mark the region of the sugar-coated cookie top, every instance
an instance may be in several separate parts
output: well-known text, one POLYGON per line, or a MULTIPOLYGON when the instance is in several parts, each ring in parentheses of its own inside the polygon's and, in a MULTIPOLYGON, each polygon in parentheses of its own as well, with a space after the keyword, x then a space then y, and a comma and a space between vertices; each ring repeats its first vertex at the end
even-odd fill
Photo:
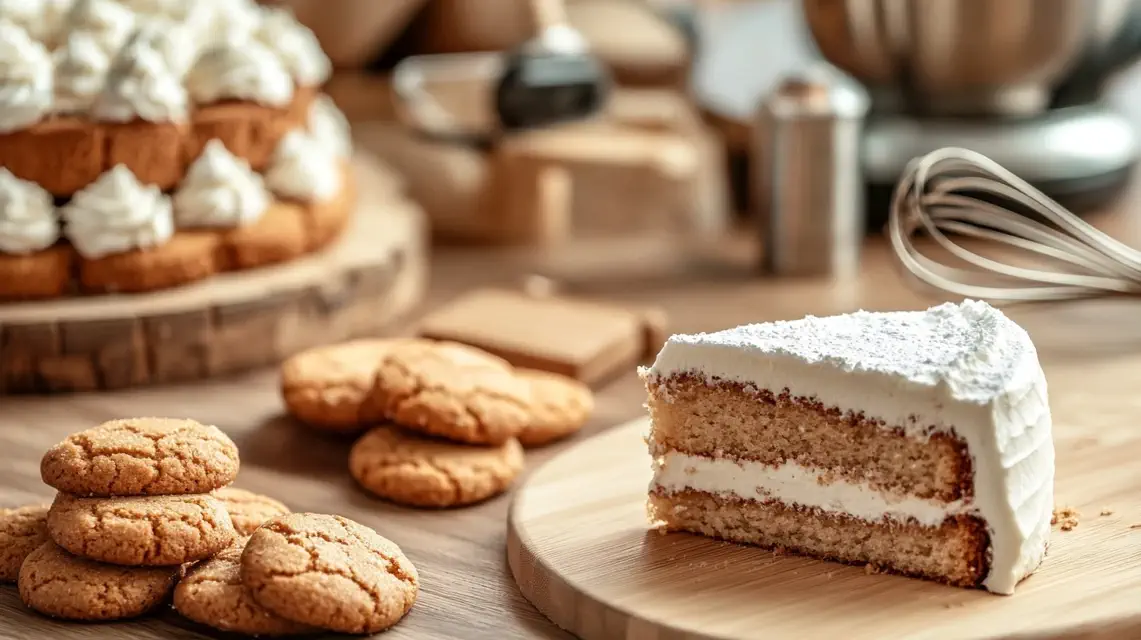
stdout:
POLYGON ((745 358, 754 361, 772 356, 793 358, 805 364, 863 373, 879 373, 924 386, 948 385, 955 398, 982 403, 1002 394, 1031 365, 1037 369, 1036 351, 1026 331, 986 302, 967 300, 959 304, 947 303, 922 311, 882 312, 860 312, 827 317, 810 316, 797 320, 745 325, 718 332, 671 336, 649 372, 651 376, 687 372, 745 382, 737 365, 745 358))

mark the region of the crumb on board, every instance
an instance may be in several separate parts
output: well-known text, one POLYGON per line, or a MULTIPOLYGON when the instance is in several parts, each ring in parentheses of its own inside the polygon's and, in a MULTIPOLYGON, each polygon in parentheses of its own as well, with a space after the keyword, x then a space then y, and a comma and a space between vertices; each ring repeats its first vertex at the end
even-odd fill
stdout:
POLYGON ((787 552, 785 548, 779 546, 772 549, 772 553, 773 557, 779 557, 787 555, 787 552))
POLYGON ((1108 507, 1104 507, 1100 510, 1099 515, 1104 517, 1113 515, 1114 511, 1108 507))
POLYGON ((1141 523, 1135 523, 1137 524, 1133 524, 1128 527, 1132 530, 1137 529, 1141 529, 1141 523))
POLYGON ((1051 525, 1058 525, 1062 531, 1070 531, 1079 525, 1080 512, 1071 507, 1061 507, 1054 509, 1051 521, 1051 525))
POLYGON ((870 575, 875 575, 881 573, 880 568, 875 565, 869 563, 864 566, 864 570, 865 574, 870 575))

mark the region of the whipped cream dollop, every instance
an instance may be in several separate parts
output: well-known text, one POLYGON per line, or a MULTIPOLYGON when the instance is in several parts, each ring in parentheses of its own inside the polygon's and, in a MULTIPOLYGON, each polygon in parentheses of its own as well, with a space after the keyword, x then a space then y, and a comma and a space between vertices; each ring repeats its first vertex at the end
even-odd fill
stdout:
POLYGON ((297 21, 291 12, 278 8, 264 8, 262 12, 260 24, 255 34, 256 38, 277 55, 286 69, 298 84, 304 86, 318 86, 327 80, 331 72, 331 64, 314 33, 307 27, 297 21))
POLYGON ((75 0, 63 20, 62 28, 66 33, 82 32, 90 34, 109 56, 114 56, 127 41, 135 27, 135 13, 128 8, 113 0, 75 0))
POLYGON ((54 52, 54 90, 55 96, 54 111, 58 113, 76 113, 88 111, 104 88, 110 64, 110 58, 91 34, 80 32, 69 34, 65 44, 54 52))
POLYGON ((94 182, 75 194, 70 202, 62 208, 66 235, 78 252, 85 258, 94 259, 122 252, 158 246, 168 241, 175 232, 171 201, 155 185, 143 185, 126 166, 120 164, 104 173, 94 182))
POLYGON ((51 55, 42 44, 32 39, 24 29, 9 21, 0 20, 0 132, 12 131, 28 127, 39 121, 51 109, 53 88, 53 76, 51 55))
POLYGON ((272 191, 284 197, 305 201, 318 201, 331 199, 339 192, 341 185, 340 165, 335 156, 313 137, 299 131, 292 131, 284 136, 276 149, 269 169, 266 174, 266 181, 272 191))
POLYGON ((25 29, 32 38, 41 42, 49 40, 56 25, 52 23, 52 17, 50 13, 52 1, 46 0, 0 0, 0 16, 25 29))
POLYGON ((214 139, 207 143, 203 151, 191 166, 173 200, 176 221, 182 227, 231 227, 249 224, 258 220, 270 205, 270 198, 261 177, 250 168, 248 162, 233 155, 220 140, 214 139))
POLYGON ((353 147, 349 122, 343 113, 327 95, 321 94, 315 98, 310 108, 307 120, 307 127, 312 137, 324 146, 330 153, 339 158, 347 158, 351 156, 353 147))
POLYGON ((273 107, 287 106, 293 98, 294 86, 292 78, 277 57, 261 43, 253 39, 242 41, 225 41, 212 45, 201 54, 186 78, 187 88, 192 98, 198 103, 210 103, 229 99, 250 101, 273 107))
POLYGON ((51 195, 36 183, 20 179, 4 168, 0 168, 0 251, 11 254, 26 254, 44 249, 54 244, 60 236, 60 228, 56 209, 51 195))
POLYGON ((186 119, 188 106, 187 93, 178 76, 170 67, 162 53, 154 45, 163 35, 152 27, 146 26, 137 31, 114 59, 109 70, 106 86, 96 100, 93 112, 96 118, 118 122, 127 122, 138 119, 154 122, 178 122, 186 119))
POLYGON ((140 40, 140 46, 145 46, 158 52, 174 76, 180 79, 187 73, 195 61, 199 53, 198 39, 192 32, 190 27, 174 19, 159 17, 144 17, 139 22, 141 28, 137 30, 134 37, 140 40))

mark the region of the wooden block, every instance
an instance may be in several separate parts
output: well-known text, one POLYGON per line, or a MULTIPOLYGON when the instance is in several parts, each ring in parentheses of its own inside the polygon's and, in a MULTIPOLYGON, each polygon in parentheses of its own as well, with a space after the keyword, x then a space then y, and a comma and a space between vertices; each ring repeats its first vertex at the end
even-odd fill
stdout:
POLYGON ((141 322, 133 318, 85 321, 62 323, 60 328, 63 354, 70 356, 78 356, 92 360, 98 373, 99 387, 110 389, 120 388, 146 383, 149 378, 146 344, 141 322))
POLYGON ((286 301, 282 296, 271 294, 261 299, 215 309, 214 317, 215 329, 207 360, 207 367, 212 375, 221 374, 253 368, 271 363, 276 359, 277 345, 277 317, 286 309, 286 301))
POLYGON ((3 326, 0 336, 0 388, 6 393, 32 393, 45 390, 45 386, 37 368, 37 359, 45 354, 50 357, 59 354, 60 344, 58 325, 52 322, 31 324, 12 324, 3 326))
POLYGON ((555 296, 532 296, 522 292, 488 289, 470 292, 424 318, 419 328, 420 335, 429 338, 451 340, 475 346, 500 356, 517 366, 541 369, 573 377, 589 384, 599 383, 632 367, 646 351, 647 324, 643 313, 611 305, 555 296))
POLYGON ((201 378, 207 372, 207 357, 212 334, 211 314, 206 308, 192 311, 146 318, 143 323, 144 333, 147 342, 152 383, 167 383, 201 378))
POLYGON ((36 362, 36 373, 43 388, 36 390, 58 392, 93 391, 100 388, 100 375, 95 361, 88 355, 78 354, 74 355, 59 355, 42 358, 36 362))

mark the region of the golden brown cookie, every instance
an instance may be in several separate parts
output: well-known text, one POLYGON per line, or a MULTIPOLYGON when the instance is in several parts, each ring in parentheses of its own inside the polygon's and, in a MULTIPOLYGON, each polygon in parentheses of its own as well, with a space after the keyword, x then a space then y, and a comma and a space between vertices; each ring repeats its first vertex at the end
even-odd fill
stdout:
POLYGON ((70 289, 72 266, 76 257, 71 245, 58 245, 26 255, 10 255, 0 254, 0 300, 23 300, 53 298, 63 296, 70 289))
POLYGON ((572 378, 539 370, 517 369, 516 374, 531 385, 532 403, 530 409, 531 419, 518 436, 519 443, 526 447, 541 446, 575 433, 581 429, 593 410, 593 395, 589 387, 572 378))
POLYGON ((497 445, 512 439, 529 421, 530 386, 513 374, 511 366, 501 359, 478 349, 452 342, 410 342, 393 346, 383 357, 374 377, 374 383, 365 408, 372 415, 382 416, 405 428, 469 444, 497 445))
POLYGON ((94 259, 79 258, 80 281, 84 290, 90 292, 145 292, 173 287, 203 279, 215 274, 220 270, 218 260, 220 243, 219 236, 215 232, 180 230, 175 233, 167 243, 152 248, 135 250, 94 259))
POLYGON ((401 504, 423 507, 455 507, 475 503, 499 494, 508 488, 523 469, 523 450, 514 438, 498 446, 479 446, 460 444, 422 436, 389 426, 373 428, 359 439, 350 452, 349 472, 363 488, 378 496, 401 504))
POLYGON ((304 208, 298 204, 279 201, 273 201, 259 220, 252 224, 227 230, 220 233, 227 269, 246 269, 291 260, 306 253, 307 243, 304 208))
POLYGON ((229 514, 235 530, 239 536, 248 536, 265 522, 280 515, 291 513, 290 509, 280 502, 267 496, 232 487, 225 487, 214 492, 214 496, 221 501, 229 514))
POLYGON ((419 580, 417 571, 398 546, 369 528, 339 516, 306 513, 285 515, 268 522, 251 536, 241 557, 241 579, 255 601, 270 612, 300 623, 344 633, 375 633, 394 625, 410 610, 417 596, 419 580))
POLYGON ((256 603, 242 583, 240 573, 240 560, 247 541, 243 537, 210 559, 193 566, 179 582, 174 591, 173 604, 176 611, 188 619, 222 631, 258 636, 283 636, 313 633, 316 629, 274 615, 256 603))
POLYGON ((105 128, 87 118, 57 115, 41 121, 29 128, 0 134, 0 166, 6 167, 17 177, 37 183, 55 196, 69 196, 97 179, 103 171, 107 145, 105 128))
POLYGON ((79 496, 120 496, 206 493, 232 483, 240 466, 237 447, 220 429, 187 419, 153 418, 132 418, 109 421, 97 427, 73 434, 50 449, 41 461, 41 475, 44 482, 59 491, 79 496))
POLYGON ((0 509, 0 582, 16 582, 21 565, 26 557, 33 551, 48 540, 46 521, 48 508, 45 504, 8 509, 0 509))
POLYGON ((70 553, 96 561, 129 566, 168 566, 197 561, 211 556, 232 543, 236 535, 233 525, 222 501, 208 494, 103 498, 79 498, 63 493, 57 495, 48 514, 47 523, 49 535, 55 543, 70 553))
POLYGON ((169 594, 180 572, 180 567, 128 567, 99 563, 69 554, 51 542, 46 542, 29 555, 20 569, 18 587, 20 598, 29 608, 49 616, 81 621, 105 621, 137 617, 160 605, 169 594))
POLYGON ((362 339, 339 344, 312 348, 287 359, 281 367, 281 391, 287 411, 298 420, 311 426, 330 431, 345 432, 359 431, 376 418, 361 411, 373 385, 373 379, 384 353, 401 339, 362 339))
POLYGON ((103 158, 104 170, 108 170, 119 164, 125 164, 142 184, 156 184, 160 189, 167 190, 175 188, 185 175, 186 166, 182 149, 185 140, 189 137, 191 129, 187 123, 163 122, 159 123, 138 119, 125 123, 106 123, 102 125, 106 138, 106 150, 103 158))

